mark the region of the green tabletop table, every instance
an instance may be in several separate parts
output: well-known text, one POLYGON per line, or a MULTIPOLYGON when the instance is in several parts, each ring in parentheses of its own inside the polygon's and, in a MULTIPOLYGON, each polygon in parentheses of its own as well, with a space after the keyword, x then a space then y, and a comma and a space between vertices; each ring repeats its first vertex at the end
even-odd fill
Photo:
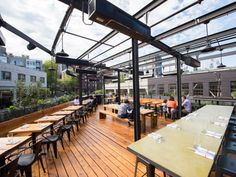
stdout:
POLYGON ((196 147, 201 147, 209 151, 217 153, 219 150, 222 142, 222 138, 224 135, 231 115, 233 110, 233 106, 227 106, 207 105, 202 108, 175 122, 171 126, 165 127, 157 131, 153 134, 151 134, 128 146, 128 150, 147 161, 151 164, 152 169, 148 172, 148 176, 154 176, 154 169, 157 168, 164 171, 171 176, 196 177, 205 177, 209 175, 214 162, 214 157, 212 159, 196 154, 196 147), (223 135, 219 138, 206 135, 206 132, 212 132, 223 135), (156 139, 152 136, 160 135, 162 138, 156 139))

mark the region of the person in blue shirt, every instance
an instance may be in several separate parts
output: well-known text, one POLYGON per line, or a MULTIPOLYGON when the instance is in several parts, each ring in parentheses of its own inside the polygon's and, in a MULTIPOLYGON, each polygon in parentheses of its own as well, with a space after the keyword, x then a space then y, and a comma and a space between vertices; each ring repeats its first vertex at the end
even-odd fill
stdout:
POLYGON ((184 115, 186 115, 192 112, 192 105, 190 100, 186 98, 185 94, 183 97, 182 95, 182 108, 183 106, 182 113, 184 115))
POLYGON ((129 101, 128 100, 124 100, 126 101, 120 105, 118 112, 118 117, 123 118, 128 118, 128 114, 127 110, 131 109, 130 108, 129 101))

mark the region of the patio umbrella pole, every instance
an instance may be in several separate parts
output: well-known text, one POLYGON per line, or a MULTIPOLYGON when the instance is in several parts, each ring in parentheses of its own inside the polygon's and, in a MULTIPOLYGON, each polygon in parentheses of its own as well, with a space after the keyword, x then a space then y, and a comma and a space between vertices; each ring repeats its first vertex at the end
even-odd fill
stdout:
POLYGON ((136 39, 132 39, 132 54, 133 78, 133 102, 134 110, 133 108, 134 124, 134 141, 136 141, 140 139, 141 137, 140 114, 140 110, 139 85, 139 67, 138 50, 138 42, 136 39))

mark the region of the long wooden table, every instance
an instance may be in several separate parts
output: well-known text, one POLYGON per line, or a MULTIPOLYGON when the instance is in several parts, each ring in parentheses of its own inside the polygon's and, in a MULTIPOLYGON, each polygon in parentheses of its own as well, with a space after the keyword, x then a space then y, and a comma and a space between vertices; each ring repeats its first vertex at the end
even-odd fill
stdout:
MULTIPOLYGON (((140 109, 141 119, 141 131, 144 132, 146 131, 146 116, 149 115, 150 115, 151 119, 151 126, 152 128, 156 128, 157 126, 157 119, 158 118, 154 117, 154 110, 146 109, 140 109)), ((111 109, 112 112, 118 114, 119 105, 117 104, 105 104, 107 105, 102 105, 104 106, 104 110, 111 109)))
POLYGON ((0 137, 0 166, 4 165, 5 163, 5 157, 17 149, 31 139, 31 137, 29 136, 24 136, 20 137, 0 137))
POLYGON ((233 108, 232 106, 224 106, 208 105, 204 107, 189 115, 188 116, 177 121, 175 123, 179 128, 174 128, 166 127, 159 130, 156 133, 160 134, 163 138, 163 141, 161 143, 149 136, 147 136, 136 142, 128 146, 128 150, 147 161, 151 164, 153 168, 149 171, 148 176, 154 176, 154 167, 158 168, 166 172, 172 176, 193 177, 204 177, 208 176, 210 172, 214 162, 215 161, 199 155, 195 153, 194 148, 196 144, 197 144, 206 149, 212 151, 216 153, 219 151, 222 141, 223 140, 214 137, 208 136, 204 134, 204 130, 208 130, 216 132, 224 135, 226 130, 226 126, 220 126, 213 123, 214 122, 221 122, 227 125, 229 120, 221 120, 220 117, 227 119, 229 119, 231 115, 233 108))
POLYGON ((34 123, 32 124, 26 124, 20 127, 10 131, 9 133, 11 133, 19 135, 23 134, 30 133, 32 137, 32 141, 34 145, 36 142, 36 137, 44 131, 49 128, 53 129, 53 124, 51 123, 34 123))

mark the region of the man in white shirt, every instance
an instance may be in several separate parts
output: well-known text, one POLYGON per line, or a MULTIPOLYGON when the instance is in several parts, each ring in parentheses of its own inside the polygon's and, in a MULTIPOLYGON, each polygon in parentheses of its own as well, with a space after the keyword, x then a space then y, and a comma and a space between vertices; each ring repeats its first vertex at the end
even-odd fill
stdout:
POLYGON ((183 100, 182 105, 183 109, 182 110, 183 115, 186 115, 192 112, 192 105, 189 99, 186 98, 186 96, 182 96, 182 102, 183 100))

